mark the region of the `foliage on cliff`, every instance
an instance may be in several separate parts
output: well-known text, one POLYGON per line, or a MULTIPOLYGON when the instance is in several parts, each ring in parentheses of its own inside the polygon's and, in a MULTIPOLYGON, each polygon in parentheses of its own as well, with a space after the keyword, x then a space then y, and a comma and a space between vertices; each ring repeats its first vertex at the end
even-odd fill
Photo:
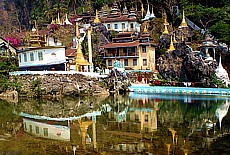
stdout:
MULTIPOLYGON (((28 0, 4 0, 0 2, 0 13, 3 15, 0 24, 1 29, 3 30, 1 35, 9 34, 14 32, 18 32, 22 30, 31 28, 35 20, 43 27, 50 23, 52 19, 56 19, 59 11, 61 17, 63 17, 67 12, 73 16, 76 14, 80 14, 83 12, 87 12, 94 13, 96 9, 100 9, 108 4, 110 7, 113 1, 114 0, 95 0, 93 1, 87 0, 36 0, 32 1, 28 0)), ((137 1, 127 0, 125 2, 121 0, 118 1, 121 11, 125 3, 127 8, 136 7, 139 12, 141 9, 141 5, 143 2, 145 10, 147 10, 147 2, 149 2, 153 7, 154 12, 157 18, 161 18, 163 12, 166 12, 169 21, 175 28, 179 25, 181 21, 182 15, 178 16, 171 11, 173 6, 179 6, 180 13, 183 8, 185 11, 185 15, 192 21, 204 30, 208 30, 212 32, 215 37, 221 41, 229 44, 229 35, 224 35, 229 33, 229 29, 230 25, 229 21, 230 17, 230 0, 222 0, 218 1, 214 0, 203 1, 199 0, 154 0, 146 1, 148 0, 137 1)))
POLYGON ((18 81, 15 79, 11 82, 10 83, 8 79, 9 73, 10 72, 12 72, 17 70, 18 69, 17 64, 17 63, 16 59, 12 58, 2 57, 0 57, 0 93, 5 91, 8 90, 13 90, 17 89, 16 90, 20 89, 20 84, 16 82, 18 81))

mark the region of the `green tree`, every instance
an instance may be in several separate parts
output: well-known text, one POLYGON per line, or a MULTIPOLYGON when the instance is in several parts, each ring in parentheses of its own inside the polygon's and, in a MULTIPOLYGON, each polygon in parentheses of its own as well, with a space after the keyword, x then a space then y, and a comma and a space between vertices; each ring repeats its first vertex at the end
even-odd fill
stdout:
POLYGON ((222 20, 218 22, 214 25, 210 27, 210 31, 218 40, 220 42, 226 43, 228 46, 229 48, 230 42, 230 25, 229 21, 228 23, 224 21, 223 22, 222 20))

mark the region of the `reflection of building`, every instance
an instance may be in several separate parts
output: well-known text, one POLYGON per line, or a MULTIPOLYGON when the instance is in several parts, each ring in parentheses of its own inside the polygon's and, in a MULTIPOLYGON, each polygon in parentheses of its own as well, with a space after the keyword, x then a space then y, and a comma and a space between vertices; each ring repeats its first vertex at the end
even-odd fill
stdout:
POLYGON ((224 117, 227 115, 229 107, 229 103, 227 99, 226 100, 224 103, 225 104, 223 104, 218 108, 216 110, 216 115, 219 121, 220 127, 221 129, 221 124, 224 117))
POLYGON ((117 130, 125 132, 130 132, 137 133, 144 132, 146 133, 156 131, 157 127, 157 108, 146 108, 143 107, 139 108, 129 108, 129 109, 126 113, 125 119, 120 120, 119 118, 120 118, 119 114, 116 113, 112 111, 109 113, 109 117, 110 121, 108 123, 110 130, 117 130))
POLYGON ((112 148, 113 149, 117 151, 125 151, 129 153, 136 152, 141 152, 145 149, 144 142, 139 142, 141 143, 127 144, 123 144, 113 145, 112 148))
POLYGON ((28 133, 32 134, 36 136, 46 138, 60 140, 69 141, 70 139, 70 129, 67 124, 67 122, 62 122, 57 124, 57 122, 45 121, 39 122, 39 120, 35 120, 23 118, 23 123, 24 131, 28 133))
POLYGON ((24 131, 38 137, 53 139, 58 140, 71 141, 74 145, 76 141, 80 142, 84 145, 88 143, 91 143, 91 139, 89 134, 87 132, 89 126, 92 125, 93 129, 93 133, 92 133, 94 148, 96 148, 96 125, 95 127, 96 120, 96 116, 101 115, 101 111, 95 111, 79 116, 72 117, 66 118, 53 118, 44 116, 32 115, 24 113, 21 113, 20 116, 24 117, 23 119, 23 123, 24 131))

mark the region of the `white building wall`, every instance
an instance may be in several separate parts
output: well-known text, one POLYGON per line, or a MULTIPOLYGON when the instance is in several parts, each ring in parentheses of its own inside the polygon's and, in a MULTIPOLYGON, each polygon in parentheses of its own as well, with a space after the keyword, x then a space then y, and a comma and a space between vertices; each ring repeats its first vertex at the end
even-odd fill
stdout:
POLYGON ((140 32, 140 24, 139 24, 136 22, 120 21, 122 22, 109 22, 103 23, 104 25, 107 29, 108 31, 109 29, 108 30, 108 25, 109 23, 111 28, 112 26, 113 30, 117 31, 122 32, 122 23, 126 24, 125 25, 124 31, 130 31, 128 32, 132 31, 131 26, 131 22, 133 25, 133 27, 134 31, 139 32, 140 32), (118 27, 116 30, 115 25, 116 23, 118 27))
POLYGON ((50 46, 62 46, 62 43, 58 40, 55 42, 53 37, 49 37, 49 35, 46 39, 47 45, 50 46))
POLYGON ((60 64, 66 62, 65 52, 65 48, 64 47, 60 47, 58 48, 36 49, 23 52, 18 54, 18 56, 19 58, 21 54, 21 62, 19 62, 19 67, 34 66, 48 65, 55 64, 60 64), (42 53, 43 60, 39 60, 38 55, 39 52, 43 52, 42 53), (31 61, 30 57, 30 53, 33 53, 34 55, 34 61, 31 61), (27 61, 28 62, 25 62, 24 55, 22 54, 26 53, 27 61))
POLYGON ((70 128, 66 127, 67 126, 56 125, 52 125, 44 123, 38 122, 23 118, 23 127, 25 132, 30 133, 36 136, 46 138, 60 140, 70 141, 70 128), (48 130, 48 135, 45 135, 44 132, 44 128, 47 128, 48 130), (36 131, 36 125, 39 129, 39 132, 36 131), (30 130, 30 124, 32 127, 32 133, 30 130))

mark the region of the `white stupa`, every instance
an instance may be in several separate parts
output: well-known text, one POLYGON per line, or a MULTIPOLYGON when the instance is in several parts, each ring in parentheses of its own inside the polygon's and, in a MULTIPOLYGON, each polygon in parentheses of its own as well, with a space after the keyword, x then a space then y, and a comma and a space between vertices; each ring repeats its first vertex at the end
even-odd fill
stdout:
POLYGON ((151 18, 155 18, 155 16, 153 12, 153 4, 152 6, 152 11, 150 17, 151 18))
POLYGON ((226 86, 228 86, 229 82, 229 77, 227 72, 223 67, 221 61, 221 55, 220 57, 219 64, 216 70, 216 73, 215 73, 218 79, 222 81, 224 83, 225 83, 226 86))
POLYGON ((141 20, 145 21, 143 20, 149 20, 149 19, 151 16, 149 8, 149 4, 148 3, 148 7, 146 15, 144 19, 141 20))
POLYGON ((220 127, 221 129, 221 124, 224 117, 227 115, 229 107, 229 103, 227 99, 226 98, 226 102, 224 102, 218 109, 217 107, 216 114, 216 115, 219 121, 220 127))
POLYGON ((73 25, 68 19, 67 13, 66 16, 64 23, 63 21, 63 26, 64 24, 69 25, 73 25))

